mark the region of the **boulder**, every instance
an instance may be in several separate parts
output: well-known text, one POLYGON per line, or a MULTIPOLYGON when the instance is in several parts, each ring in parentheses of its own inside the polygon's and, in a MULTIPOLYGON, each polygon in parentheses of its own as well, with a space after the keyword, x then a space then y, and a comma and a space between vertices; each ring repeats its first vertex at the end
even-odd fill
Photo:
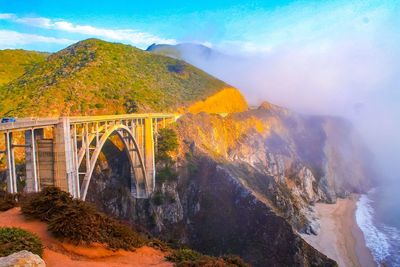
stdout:
POLYGON ((1 257, 0 260, 0 267, 45 267, 46 265, 44 261, 37 255, 25 250, 22 251, 18 252, 17 252, 5 257, 1 257))

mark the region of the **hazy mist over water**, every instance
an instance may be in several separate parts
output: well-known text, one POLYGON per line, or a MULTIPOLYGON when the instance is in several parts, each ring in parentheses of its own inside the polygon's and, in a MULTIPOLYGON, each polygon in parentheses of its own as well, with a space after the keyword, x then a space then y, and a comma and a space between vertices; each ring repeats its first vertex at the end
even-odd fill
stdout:
POLYGON ((251 18, 243 18, 235 17, 235 22, 228 24, 229 30, 237 29, 238 33, 248 37, 248 42, 236 43, 219 43, 212 48, 218 52, 205 55, 191 48, 182 50, 185 59, 221 79, 239 88, 253 106, 264 100, 304 113, 342 116, 352 121, 374 154, 379 171, 383 175, 378 179, 389 179, 400 187, 400 180, 396 175, 400 170, 400 159, 397 155, 400 150, 400 49, 400 21, 397 14, 400 14, 400 1, 328 1, 311 5, 307 2, 299 2, 267 13, 257 10, 251 18))
POLYGON ((240 89, 252 105, 256 105, 265 100, 304 113, 341 116, 350 120, 374 155, 374 164, 379 175, 376 179, 379 187, 361 198, 358 204, 357 220, 366 237, 367 243, 378 261, 384 260, 388 266, 400 266, 400 97, 400 37, 400 1, 332 1, 310 6, 302 1, 271 13, 256 12, 252 18, 237 18, 236 26, 241 34, 248 34, 249 43, 222 43, 212 48, 218 52, 204 54, 200 49, 193 51, 193 47, 181 50, 184 59, 240 89), (247 26, 240 27, 240 22, 247 26))

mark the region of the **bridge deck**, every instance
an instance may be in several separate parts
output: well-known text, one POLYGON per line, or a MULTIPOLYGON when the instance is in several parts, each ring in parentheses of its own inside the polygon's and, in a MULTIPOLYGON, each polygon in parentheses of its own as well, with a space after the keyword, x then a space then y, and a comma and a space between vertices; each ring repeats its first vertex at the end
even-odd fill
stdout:
MULTIPOLYGON (((55 125, 60 122, 61 117, 31 117, 29 118, 17 118, 15 122, 4 123, 0 123, 0 132, 11 131, 18 131, 30 129, 34 128, 38 128, 49 127, 55 125)), ((107 121, 133 119, 152 118, 156 119, 169 118, 178 118, 179 114, 153 113, 143 113, 141 114, 133 114, 111 115, 89 116, 75 116, 67 117, 71 123, 82 123, 100 121, 107 121)))

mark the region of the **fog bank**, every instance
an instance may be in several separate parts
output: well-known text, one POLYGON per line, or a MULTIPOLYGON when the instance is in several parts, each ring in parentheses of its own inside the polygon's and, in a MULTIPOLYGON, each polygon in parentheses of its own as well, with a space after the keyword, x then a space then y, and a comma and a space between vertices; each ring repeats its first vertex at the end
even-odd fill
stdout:
POLYGON ((393 177, 400 180, 400 159, 398 155, 400 148, 400 49, 398 45, 400 40, 400 24, 396 14, 399 8, 397 3, 387 4, 389 2, 365 1, 352 3, 342 2, 317 5, 310 10, 300 3, 271 14, 257 15, 253 19, 259 27, 244 31, 249 37, 249 42, 233 43, 227 42, 218 44, 213 47, 214 52, 206 55, 192 46, 180 47, 182 58, 240 89, 252 105, 256 105, 265 100, 304 113, 343 116, 352 121, 376 156, 378 166, 385 177, 393 177), (285 18, 291 18, 288 22, 285 18))

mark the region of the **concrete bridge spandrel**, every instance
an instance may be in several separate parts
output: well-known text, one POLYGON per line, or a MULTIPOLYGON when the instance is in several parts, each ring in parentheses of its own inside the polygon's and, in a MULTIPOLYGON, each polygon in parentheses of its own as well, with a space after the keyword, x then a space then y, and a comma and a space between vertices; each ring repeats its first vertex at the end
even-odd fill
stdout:
POLYGON ((2 152, 6 154, 7 166, 7 187, 9 192, 17 193, 17 180, 14 147, 25 147, 26 183, 25 192, 36 192, 47 186, 56 186, 78 198, 85 200, 96 163, 104 145, 111 135, 117 135, 122 141, 131 165, 131 194, 137 198, 147 198, 153 192, 155 184, 155 142, 158 129, 163 127, 179 118, 178 114, 126 114, 124 115, 94 116, 47 118, 29 118, 19 119, 15 122, 0 124, 0 132, 4 133, 6 147, 2 152), (18 140, 13 138, 13 133, 23 132, 24 136, 24 144, 18 144, 18 140), (44 131, 51 131, 51 138, 44 136, 44 131))

